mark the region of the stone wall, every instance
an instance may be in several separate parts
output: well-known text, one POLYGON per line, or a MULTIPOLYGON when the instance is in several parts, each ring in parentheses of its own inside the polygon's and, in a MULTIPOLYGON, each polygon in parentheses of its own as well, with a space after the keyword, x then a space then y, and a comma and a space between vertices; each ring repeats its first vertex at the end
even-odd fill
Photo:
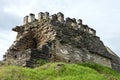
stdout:
POLYGON ((14 28, 12 30, 18 33, 16 39, 7 51, 4 57, 3 63, 9 65, 9 64, 22 66, 33 67, 37 66, 37 62, 35 61, 42 59, 50 61, 61 61, 71 63, 72 63, 93 62, 101 64, 112 68, 119 72, 120 72, 120 68, 119 70, 120 64, 120 59, 115 53, 111 53, 112 51, 105 46, 98 36, 96 36, 96 31, 88 26, 88 25, 83 24, 81 19, 76 20, 75 18, 71 18, 67 17, 68 18, 64 19, 64 14, 60 12, 56 14, 51 15, 50 16, 48 12, 42 13, 44 12, 40 12, 38 15, 38 19, 35 19, 35 15, 33 14, 28 15, 30 16, 25 16, 23 25, 19 26, 17 26, 14 28))
POLYGON ((57 61, 63 61, 71 63, 79 63, 88 62, 92 62, 104 65, 105 66, 111 67, 111 60, 108 58, 106 58, 98 54, 93 53, 89 52, 90 51, 84 48, 83 50, 81 47, 81 49, 74 47, 70 45, 63 45, 59 42, 56 42, 55 45, 56 47, 52 50, 55 50, 53 54, 54 56, 55 54, 54 60, 57 61))
MULTIPOLYGON (((60 12, 56 14, 51 15, 50 16, 48 12, 43 12, 45 13, 41 12, 39 13, 38 14, 38 21, 42 21, 44 18, 44 20, 57 21, 61 23, 66 24, 66 26, 70 26, 74 28, 75 29, 80 29, 80 27, 82 31, 83 29, 83 31, 94 35, 95 36, 96 35, 96 31, 93 29, 88 27, 88 25, 84 25, 82 24, 82 20, 80 19, 77 20, 77 22, 75 18, 72 19, 67 17, 65 21, 64 18, 64 14, 60 12)), ((30 12, 29 16, 25 16, 23 20, 24 23, 22 24, 27 24, 32 22, 36 20, 35 18, 35 14, 31 13, 30 12)))

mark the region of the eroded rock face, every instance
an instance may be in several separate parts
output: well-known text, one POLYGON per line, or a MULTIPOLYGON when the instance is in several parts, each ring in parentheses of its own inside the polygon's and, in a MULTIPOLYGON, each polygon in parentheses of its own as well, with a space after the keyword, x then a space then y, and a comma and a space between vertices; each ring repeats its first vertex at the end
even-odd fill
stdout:
POLYGON ((34 18, 34 21, 33 18, 32 18, 34 14, 24 19, 24 25, 20 26, 17 26, 14 28, 12 30, 18 33, 18 34, 15 41, 14 42, 7 51, 5 55, 4 56, 4 61, 3 59, 4 64, 9 64, 22 66, 33 67, 37 66, 37 61, 41 59, 51 61, 60 61, 72 63, 92 62, 98 63, 112 68, 120 72, 120 68, 119 70, 120 64, 120 58, 116 55, 112 54, 108 48, 106 48, 100 38, 96 36, 96 31, 88 26, 83 24, 82 25, 82 21, 80 18, 77 22, 75 18, 71 19, 72 18, 66 18, 66 20, 64 20, 64 15, 61 13, 56 14, 49 16, 49 14, 48 12, 42 13, 44 12, 40 12, 39 15, 38 20, 34 18), (28 18, 29 20, 29 21, 27 20, 28 18))

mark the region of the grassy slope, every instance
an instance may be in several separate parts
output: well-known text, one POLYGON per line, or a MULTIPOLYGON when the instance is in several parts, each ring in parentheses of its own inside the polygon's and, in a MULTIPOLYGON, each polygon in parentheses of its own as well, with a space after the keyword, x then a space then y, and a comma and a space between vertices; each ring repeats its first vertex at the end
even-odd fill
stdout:
POLYGON ((20 67, 14 66, 1 66, 0 69, 0 80, 120 80, 120 74, 119 74, 113 70, 107 67, 102 66, 97 64, 90 64, 86 63, 82 64, 74 64, 58 63, 48 63, 44 65, 34 69, 20 67))

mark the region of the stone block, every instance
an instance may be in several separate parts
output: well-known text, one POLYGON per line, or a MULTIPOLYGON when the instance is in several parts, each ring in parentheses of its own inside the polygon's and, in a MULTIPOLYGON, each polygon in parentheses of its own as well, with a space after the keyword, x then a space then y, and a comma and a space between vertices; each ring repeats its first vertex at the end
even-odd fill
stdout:
POLYGON ((51 19, 49 20, 56 21, 57 20, 57 16, 58 15, 54 14, 49 17, 51 19))
POLYGON ((28 16, 25 16, 23 22, 23 24, 28 24, 28 16))
POLYGON ((74 17, 72 20, 72 24, 70 25, 74 28, 72 29, 76 29, 77 31, 78 27, 76 21, 76 19, 74 17))
POLYGON ((22 26, 17 26, 15 28, 11 28, 13 29, 11 30, 19 33, 22 33, 24 31, 24 27, 22 26))
POLYGON ((43 16, 43 20, 44 19, 48 20, 49 18, 49 13, 47 12, 45 12, 43 16))
POLYGON ((82 25, 82 20, 80 19, 78 19, 77 22, 78 25, 82 25))
POLYGON ((83 25, 84 29, 85 30, 83 31, 88 33, 89 32, 89 28, 88 25, 83 25))
POLYGON ((89 29, 89 34, 91 34, 95 36, 96 35, 96 31, 94 29, 90 28, 89 29))
POLYGON ((72 19, 68 17, 67 17, 65 21, 65 25, 70 27, 72 23, 72 19))
POLYGON ((58 13, 57 14, 57 18, 59 22, 63 23, 64 21, 64 14, 60 12, 58 13))
POLYGON ((34 21, 35 21, 35 14, 30 13, 28 19, 29 24, 30 23, 34 21))
POLYGON ((44 14, 45 13, 42 12, 38 13, 38 20, 41 21, 39 20, 43 19, 44 14))

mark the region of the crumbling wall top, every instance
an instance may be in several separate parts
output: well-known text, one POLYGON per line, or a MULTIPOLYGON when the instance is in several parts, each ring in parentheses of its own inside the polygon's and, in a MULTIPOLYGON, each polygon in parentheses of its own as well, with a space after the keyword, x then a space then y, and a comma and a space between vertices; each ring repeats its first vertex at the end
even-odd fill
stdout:
MULTIPOLYGON (((77 19, 73 18, 72 19, 68 17, 64 20, 64 14, 60 12, 56 13, 58 14, 49 15, 49 12, 42 12, 38 13, 38 21, 44 20, 43 19, 52 21, 59 22, 62 24, 64 24, 68 26, 70 26, 76 29, 76 30, 79 29, 83 30, 83 31, 91 34, 96 35, 96 31, 95 30, 88 27, 88 25, 84 25, 82 19, 75 20, 77 19)), ((24 19, 23 23, 24 21, 24 25, 30 23, 31 23, 35 21, 35 14, 31 13, 30 12, 29 16, 25 16, 24 19)))

